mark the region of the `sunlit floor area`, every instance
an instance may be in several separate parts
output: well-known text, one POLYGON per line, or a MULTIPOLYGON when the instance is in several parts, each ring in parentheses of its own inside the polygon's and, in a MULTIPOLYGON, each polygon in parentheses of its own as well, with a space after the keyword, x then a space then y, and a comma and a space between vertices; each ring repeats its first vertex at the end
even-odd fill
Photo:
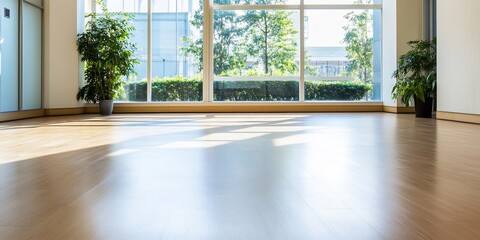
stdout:
POLYGON ((4 123, 0 123, 0 239, 103 239, 328 239, 480 239, 480 125, 415 118, 411 115, 399 115, 380 113, 321 113, 317 114, 146 114, 102 116, 94 115, 42 118, 4 123))

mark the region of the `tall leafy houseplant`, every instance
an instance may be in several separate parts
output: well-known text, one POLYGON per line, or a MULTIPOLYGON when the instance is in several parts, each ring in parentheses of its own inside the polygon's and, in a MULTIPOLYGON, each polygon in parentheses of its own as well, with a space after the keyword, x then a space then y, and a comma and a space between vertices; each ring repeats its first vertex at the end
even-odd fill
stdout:
POLYGON ((92 103, 100 102, 100 110, 102 115, 107 115, 111 114, 113 107, 113 101, 118 95, 122 88, 123 82, 121 78, 128 75, 135 74, 134 67, 140 62, 133 56, 138 46, 130 41, 133 35, 134 27, 130 25, 134 15, 122 13, 110 13, 105 6, 103 0, 96 1, 102 6, 102 13, 91 13, 85 17, 89 19, 86 24, 85 31, 77 35, 77 50, 82 56, 81 60, 85 62, 85 85, 79 89, 77 96, 77 101, 82 99, 87 102, 92 103))
POLYGON ((392 90, 393 95, 393 99, 399 99, 408 107, 413 99, 415 103, 416 117, 432 117, 433 103, 436 96, 436 82, 437 78, 436 57, 436 40, 426 41, 412 41, 408 43, 411 48, 407 53, 401 56, 398 61, 398 69, 393 73, 393 77, 397 78, 397 81, 392 90))

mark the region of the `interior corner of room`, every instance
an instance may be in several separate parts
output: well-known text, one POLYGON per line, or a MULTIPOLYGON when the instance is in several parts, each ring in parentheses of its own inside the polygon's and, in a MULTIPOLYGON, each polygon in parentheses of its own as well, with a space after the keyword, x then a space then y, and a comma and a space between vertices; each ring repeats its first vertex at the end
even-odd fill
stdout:
MULTIPOLYGON (((75 35, 82 31, 85 23, 84 14, 94 1, 28 0, 4 0, 1 7, 0 30, 2 38, 0 49, 2 54, 0 84, 0 114, 2 121, 35 116, 70 114, 90 112, 90 106, 76 100, 75 95, 83 83, 83 69, 76 48, 75 35)), ((395 113, 411 113, 413 108, 406 108, 398 101, 392 100, 391 90, 395 80, 391 76, 396 67, 397 58, 408 50, 407 42, 435 35, 439 39, 438 48, 438 62, 437 119, 476 119, 480 113, 479 94, 480 88, 474 66, 479 64, 478 49, 478 30, 475 24, 479 17, 468 14, 479 4, 466 0, 452 2, 439 0, 408 0, 402 1, 384 0, 373 10, 381 12, 381 37, 381 54, 377 61, 378 67, 375 78, 380 80, 374 91, 377 96, 370 99, 383 103, 383 111, 395 113)), ((152 92, 155 76, 166 76, 165 57, 162 62, 147 63, 148 70, 141 70, 139 75, 145 71, 149 83, 145 97, 146 104, 141 107, 145 112, 164 112, 165 108, 175 108, 175 103, 155 99, 156 94, 152 92)), ((173 10, 177 22, 182 17, 179 3, 166 10, 158 9, 154 2, 152 5, 144 4, 138 16, 150 12, 152 24, 143 26, 145 31, 150 34, 151 46, 146 52, 151 61, 156 61, 159 42, 157 32, 161 19, 167 17, 159 12, 173 10)), ((308 18, 309 14, 323 14, 328 9, 298 8, 291 6, 287 9, 306 17, 306 21, 294 27, 307 38, 298 43, 301 48, 314 54, 307 37, 311 38, 316 34, 312 25, 313 17, 308 18)), ((223 81, 222 77, 215 76, 213 66, 207 62, 210 69, 203 74, 204 88, 201 94, 204 109, 209 104, 216 101, 214 94, 216 81, 223 81)), ((299 82, 298 93, 291 99, 299 105, 295 108, 305 110, 304 102, 308 101, 305 92, 305 86, 311 78, 302 71, 292 79, 299 82)), ((139 99, 134 99, 135 103, 121 103, 117 112, 123 112, 138 105, 139 99)), ((314 101, 316 106, 308 111, 328 108, 333 102, 314 101)), ((229 7, 210 6, 212 12, 230 11, 229 7)), ((246 106, 255 106, 256 102, 241 102, 246 106)), ((340 101, 336 109, 346 109, 341 107, 346 103, 340 101)), ((196 4, 194 0, 180 4, 196 4)), ((197 105, 202 106, 196 102, 190 109, 197 105)), ((272 102, 275 109, 284 103, 277 106, 272 102)), ((325 80, 325 76, 317 77, 325 80)), ((212 31, 203 34, 213 34, 212 31)), ((176 39, 178 45, 181 39, 176 39)), ((187 8, 186 13, 192 10, 187 8)))

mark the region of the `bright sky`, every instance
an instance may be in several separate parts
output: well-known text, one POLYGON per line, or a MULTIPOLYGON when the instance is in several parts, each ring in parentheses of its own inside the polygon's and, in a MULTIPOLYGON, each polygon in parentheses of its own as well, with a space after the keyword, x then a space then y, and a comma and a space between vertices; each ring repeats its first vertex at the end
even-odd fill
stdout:
POLYGON ((347 23, 343 16, 347 14, 350 11, 338 10, 310 10, 305 12, 305 16, 308 17, 308 37, 305 42, 305 47, 320 46, 344 46, 341 42, 345 34, 343 28, 347 23))

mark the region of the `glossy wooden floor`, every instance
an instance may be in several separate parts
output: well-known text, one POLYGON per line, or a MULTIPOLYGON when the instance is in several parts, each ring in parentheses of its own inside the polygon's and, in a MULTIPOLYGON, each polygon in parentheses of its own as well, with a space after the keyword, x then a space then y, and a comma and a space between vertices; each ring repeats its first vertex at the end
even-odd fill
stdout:
POLYGON ((412 116, 377 113, 357 114, 187 114, 115 115, 109 118, 90 115, 26 120, 0 124, 0 239, 141 239, 414 239, 480 239, 480 125, 422 119, 416 119, 412 116))

